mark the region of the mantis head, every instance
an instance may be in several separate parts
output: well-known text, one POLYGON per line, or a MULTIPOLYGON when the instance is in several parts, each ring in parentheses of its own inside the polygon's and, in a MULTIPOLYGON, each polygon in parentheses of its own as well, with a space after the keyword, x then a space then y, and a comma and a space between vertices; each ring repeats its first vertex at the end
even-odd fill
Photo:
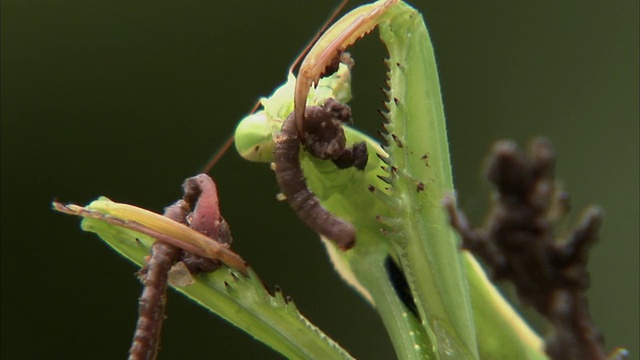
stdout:
MULTIPOLYGON (((293 100, 295 89, 296 79, 294 75, 290 73, 287 82, 282 86, 274 91, 270 97, 260 99, 262 109, 245 117, 237 126, 234 137, 235 148, 243 158, 255 162, 272 162, 274 158, 275 143, 273 138, 281 131, 282 123, 293 110, 294 106, 293 100)), ((348 102, 351 98, 351 77, 350 66, 341 64, 334 74, 320 80, 317 87, 310 90, 307 96, 307 105, 323 105, 327 98, 333 98, 342 103, 348 102)))

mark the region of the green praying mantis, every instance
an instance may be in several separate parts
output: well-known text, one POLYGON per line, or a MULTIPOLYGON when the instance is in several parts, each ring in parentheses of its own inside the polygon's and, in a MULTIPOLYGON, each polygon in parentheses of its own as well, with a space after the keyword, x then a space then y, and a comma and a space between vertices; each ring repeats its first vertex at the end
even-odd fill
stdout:
MULTIPOLYGON (((297 78, 291 74, 285 84, 261 102, 263 109, 242 120, 236 131, 236 147, 242 156, 254 161, 271 162, 283 121, 291 114, 299 137, 304 137, 306 107, 324 105, 329 98, 345 104, 350 98, 350 64, 340 64, 335 73, 328 75, 326 69, 348 46, 375 28, 379 29, 381 38, 389 53, 385 135, 387 145, 384 149, 376 141, 352 128, 344 127, 347 144, 365 142, 368 154, 365 168, 338 169, 334 163, 300 152, 300 162, 309 187, 328 211, 353 226, 356 240, 348 251, 336 245, 335 239, 325 237, 323 241, 337 269, 379 312, 399 359, 494 359, 498 358, 545 359, 542 342, 500 296, 472 256, 459 251, 458 242, 441 205, 442 198, 453 190, 443 109, 433 50, 422 16, 403 1, 385 0, 360 7, 345 15, 326 31, 305 57, 297 78)), ((290 358, 350 358, 349 354, 297 313, 296 306, 278 291, 273 296, 265 290, 254 271, 234 253, 143 209, 113 202, 103 197, 85 208, 72 206, 58 209, 84 216, 83 229, 98 233, 106 242, 132 261, 141 265, 155 237, 167 235, 189 250, 222 260, 228 266, 210 274, 198 276, 194 284, 177 289, 290 358), (141 233, 140 228, 121 226, 132 223, 144 225, 146 231, 141 233)))
POLYGON ((356 169, 338 170, 335 165, 302 153, 300 158, 309 186, 328 210, 355 225, 357 245, 345 253, 327 239, 323 239, 339 273, 379 309, 399 355, 410 349, 406 357, 494 358, 505 353, 505 344, 513 344, 513 358, 541 357, 541 342, 504 302, 487 281, 481 269, 470 255, 458 255, 456 240, 448 229, 440 204, 442 198, 453 191, 442 106, 434 56, 422 17, 405 4, 395 1, 383 1, 357 9, 341 19, 328 30, 309 53, 300 68, 298 79, 291 74, 287 83, 262 101, 263 110, 249 116, 239 124, 235 136, 237 152, 251 161, 273 162, 274 137, 279 131, 285 118, 293 111, 298 129, 304 125, 303 106, 320 105, 329 97, 345 103, 350 99, 350 68, 343 63, 333 76, 319 78, 325 67, 350 44, 377 26, 390 55, 387 64, 389 71, 386 136, 388 146, 383 150, 374 140, 352 128, 344 128, 349 144, 365 142, 369 149, 368 164, 362 172, 356 169), (406 306, 398 303, 393 286, 385 275, 385 261, 399 265, 407 279, 420 319, 428 319, 419 325, 412 322, 396 323, 398 318, 408 316, 406 306), (418 346, 402 335, 408 333, 424 335, 428 340, 418 346), (462 325, 475 323, 477 332, 494 334, 489 341, 475 338, 473 329, 462 325), (471 297, 465 298, 464 281, 454 281, 467 276, 471 297), (471 309, 484 309, 488 312, 476 311, 473 317, 471 309), (443 299, 442 294, 454 295, 443 299), (474 351, 478 344, 480 354, 474 351), (502 344, 498 350, 494 344, 502 344))

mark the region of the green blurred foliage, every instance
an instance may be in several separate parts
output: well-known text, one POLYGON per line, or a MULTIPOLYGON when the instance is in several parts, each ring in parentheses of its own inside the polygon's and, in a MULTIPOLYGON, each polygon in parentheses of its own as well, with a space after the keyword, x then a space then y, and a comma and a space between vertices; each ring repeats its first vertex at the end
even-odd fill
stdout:
MULTIPOLYGON (((290 63, 336 5, 325 0, 275 1, 56 1, 8 0, 2 2, 1 175, 2 204, 1 249, 1 358, 79 358, 108 359, 125 357, 134 327, 140 286, 133 274, 137 269, 113 253, 93 235, 81 232, 77 220, 48 210, 52 198, 85 203, 101 195, 158 211, 181 195, 181 180, 197 173, 259 96, 268 94, 284 80, 290 63)), ((524 144, 535 135, 551 137, 559 153, 558 175, 573 196, 574 215, 559 231, 567 231, 583 206, 601 204, 607 212, 601 241, 591 256, 592 284, 589 301, 597 325, 605 334, 608 346, 625 345, 638 356, 639 230, 638 2, 630 0, 585 2, 574 0, 559 2, 466 1, 454 3, 438 0, 413 2, 424 14, 435 45, 449 127, 456 184, 462 205, 479 223, 487 204, 487 184, 480 176, 481 162, 492 141, 510 137, 524 144)), ((317 238, 299 222, 286 204, 276 202, 277 186, 268 166, 246 163, 231 151, 211 172, 218 183, 222 208, 235 236, 234 248, 253 265, 269 286, 280 285, 308 317, 359 358, 391 358, 393 353, 374 311, 337 279, 317 238)), ((279 358, 276 354, 177 294, 170 294, 161 357, 166 358, 279 358)), ((378 89, 384 84, 383 47, 371 36, 352 50, 356 62, 353 106, 357 125, 374 130, 381 119, 376 113, 383 99, 378 89)))

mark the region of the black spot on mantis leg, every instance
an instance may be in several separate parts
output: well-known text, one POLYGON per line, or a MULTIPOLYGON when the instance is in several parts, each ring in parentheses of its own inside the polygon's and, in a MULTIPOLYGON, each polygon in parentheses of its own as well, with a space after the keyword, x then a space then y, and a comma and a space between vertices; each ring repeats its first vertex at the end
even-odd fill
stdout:
MULTIPOLYGON (((275 160, 276 166, 276 178, 281 189, 291 206, 303 222, 320 234, 325 236, 335 242, 340 249, 347 250, 355 245, 355 230, 350 223, 333 215, 321 205, 316 197, 308 188, 299 160, 300 144, 294 115, 292 114, 284 122, 281 133, 276 138, 275 160)), ((346 148, 346 140, 341 122, 348 121, 351 116, 350 109, 345 105, 339 103, 333 99, 329 99, 322 108, 317 106, 307 107, 305 111, 305 126, 304 147, 312 155, 321 159, 330 159, 340 168, 354 167, 363 170, 367 161, 366 145, 362 143, 357 144, 350 148, 346 148)))
POLYGON ((424 154, 420 159, 424 161, 424 162, 427 167, 430 167, 429 158, 429 154, 424 154))
MULTIPOLYGON (((159 348, 161 329, 165 317, 166 293, 171 269, 176 262, 182 261, 191 274, 207 271, 213 271, 221 266, 219 261, 206 258, 184 251, 177 247, 161 241, 156 241, 152 246, 147 266, 140 271, 139 275, 144 285, 143 291, 139 301, 139 315, 131 347, 129 351, 129 359, 155 359, 159 348)), ((232 242, 228 226, 219 213, 217 192, 214 182, 206 175, 202 174, 197 176, 187 179, 183 185, 185 197, 165 209, 165 216, 177 222, 190 225, 190 227, 219 241, 227 244, 232 242)))

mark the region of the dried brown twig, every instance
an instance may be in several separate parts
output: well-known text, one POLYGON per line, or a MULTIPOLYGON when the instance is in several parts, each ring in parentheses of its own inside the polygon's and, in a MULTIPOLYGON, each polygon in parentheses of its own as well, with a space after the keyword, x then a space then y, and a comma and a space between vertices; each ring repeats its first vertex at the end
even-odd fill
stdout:
POLYGON ((491 270, 493 277, 497 280, 507 280, 513 283, 519 297, 524 303, 532 306, 552 324, 552 330, 546 338, 545 350, 552 359, 598 360, 610 358, 624 358, 626 351, 619 350, 609 357, 605 354, 603 337, 593 324, 588 309, 586 291, 589 285, 589 274, 587 270, 588 251, 598 238, 598 232, 602 219, 602 210, 597 207, 587 208, 577 229, 564 241, 557 240, 552 230, 556 218, 568 211, 568 195, 557 191, 554 176, 555 154, 549 141, 545 139, 535 139, 530 147, 528 156, 522 153, 512 141, 500 141, 494 146, 490 155, 486 175, 497 191, 495 203, 484 229, 471 229, 463 213, 456 210, 454 200, 450 198, 446 202, 452 225, 462 236, 462 247, 480 258, 491 270))

